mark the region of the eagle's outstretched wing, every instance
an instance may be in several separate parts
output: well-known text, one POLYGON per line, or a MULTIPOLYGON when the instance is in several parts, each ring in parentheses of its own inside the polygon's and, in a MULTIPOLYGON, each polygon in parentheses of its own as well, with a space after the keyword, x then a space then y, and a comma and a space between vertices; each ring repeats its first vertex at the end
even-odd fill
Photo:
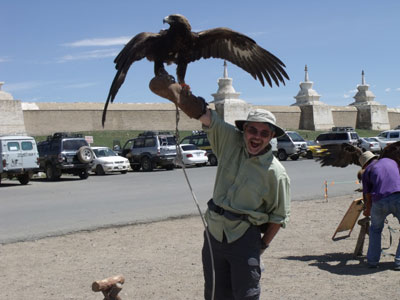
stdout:
POLYGON ((400 167, 400 141, 394 143, 392 143, 386 146, 382 151, 379 158, 389 158, 395 160, 399 165, 400 167))
POLYGON ((211 57, 225 59, 243 69, 252 75, 254 79, 258 79, 264 87, 264 78, 271 87, 273 80, 278 87, 280 82, 285 85, 284 78, 290 79, 284 69, 284 63, 271 53, 256 44, 256 42, 247 36, 227 28, 220 27, 199 32, 192 51, 187 58, 189 62, 204 58, 206 59, 211 57))
POLYGON ((355 146, 351 145, 347 143, 340 144, 329 144, 321 146, 322 149, 327 149, 326 154, 316 159, 321 163, 321 166, 345 167, 351 164, 355 164, 360 166, 359 159, 362 154, 362 150, 355 146))
POLYGON ((105 122, 107 108, 110 101, 113 102, 116 95, 119 89, 123 84, 128 71, 130 67, 133 63, 142 59, 145 57, 150 57, 154 56, 154 52, 158 41, 161 35, 155 33, 143 32, 138 34, 129 41, 114 60, 115 66, 117 72, 114 78, 111 86, 109 92, 105 105, 103 112, 102 121, 103 127, 105 122))

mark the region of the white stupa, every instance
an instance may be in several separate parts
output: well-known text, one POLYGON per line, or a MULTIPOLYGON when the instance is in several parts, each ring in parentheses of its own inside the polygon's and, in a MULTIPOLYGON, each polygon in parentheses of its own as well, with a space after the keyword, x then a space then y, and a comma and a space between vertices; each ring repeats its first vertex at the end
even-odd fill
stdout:
POLYGON ((365 74, 363 69, 362 72, 362 80, 361 85, 357 85, 357 89, 358 91, 354 97, 353 97, 356 101, 348 105, 353 105, 357 106, 358 105, 380 105, 380 103, 375 101, 375 96, 372 91, 369 90, 369 86, 365 81, 365 74))
POLYGON ((214 98, 214 102, 230 100, 235 100, 244 101, 239 99, 240 93, 235 91, 232 84, 233 80, 233 79, 228 77, 227 64, 225 60, 224 63, 224 68, 223 77, 218 79, 218 85, 219 87, 216 93, 212 94, 214 98))
POLYGON ((296 99, 296 103, 292 104, 293 105, 318 105, 325 104, 320 101, 319 100, 321 96, 313 89, 312 90, 313 84, 313 82, 309 80, 308 69, 306 64, 305 67, 305 77, 304 82, 299 83, 300 89, 300 90, 296 96, 294 98, 296 99))
POLYGON ((240 93, 236 92, 232 85, 233 79, 228 77, 227 64, 224 60, 224 68, 223 77, 218 79, 218 89, 216 93, 212 94, 215 100, 211 102, 215 104, 216 112, 228 123, 234 125, 234 121, 240 119, 246 119, 250 106, 246 101, 239 99, 240 93))

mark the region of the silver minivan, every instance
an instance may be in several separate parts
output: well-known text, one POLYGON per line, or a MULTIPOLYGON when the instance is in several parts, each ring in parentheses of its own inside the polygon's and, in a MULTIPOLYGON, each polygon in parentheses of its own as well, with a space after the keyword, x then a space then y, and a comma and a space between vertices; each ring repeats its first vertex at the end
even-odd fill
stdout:
POLYGON ((0 184, 2 178, 12 179, 15 176, 21 184, 27 184, 30 180, 33 174, 37 172, 39 168, 38 161, 38 153, 36 141, 33 137, 25 136, 0 136, 0 156, 1 160, 0 169, 0 184))
POLYGON ((400 141, 400 130, 389 130, 379 133, 379 135, 377 137, 381 139, 384 139, 388 141, 394 141, 392 142, 400 141))

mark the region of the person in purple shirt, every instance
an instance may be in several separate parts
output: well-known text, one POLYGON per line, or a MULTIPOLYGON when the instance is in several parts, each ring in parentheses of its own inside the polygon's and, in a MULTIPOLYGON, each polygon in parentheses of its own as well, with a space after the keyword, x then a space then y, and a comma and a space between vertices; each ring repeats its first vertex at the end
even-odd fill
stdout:
MULTIPOLYGON (((389 158, 382 158, 372 162, 365 170, 362 176, 363 191, 366 202, 372 202, 370 213, 371 219, 371 225, 369 231, 369 245, 367 255, 367 263, 370 268, 374 268, 378 267, 381 253, 381 236, 384 226, 384 222, 387 216, 392 214, 400 221, 400 177, 399 166, 397 162, 389 158)), ((400 242, 395 255, 395 270, 400 270, 400 242)), ((364 214, 369 215, 368 211, 364 214)))

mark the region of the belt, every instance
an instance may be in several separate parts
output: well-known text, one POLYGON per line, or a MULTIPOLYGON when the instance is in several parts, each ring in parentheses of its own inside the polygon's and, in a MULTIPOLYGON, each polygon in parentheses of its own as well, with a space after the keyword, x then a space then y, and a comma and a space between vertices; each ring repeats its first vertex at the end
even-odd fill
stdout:
POLYGON ((226 210, 219 206, 214 203, 213 199, 210 199, 207 203, 208 209, 218 214, 223 216, 229 220, 234 221, 240 220, 243 221, 249 221, 248 219, 248 215, 244 214, 240 214, 229 211, 226 210))

